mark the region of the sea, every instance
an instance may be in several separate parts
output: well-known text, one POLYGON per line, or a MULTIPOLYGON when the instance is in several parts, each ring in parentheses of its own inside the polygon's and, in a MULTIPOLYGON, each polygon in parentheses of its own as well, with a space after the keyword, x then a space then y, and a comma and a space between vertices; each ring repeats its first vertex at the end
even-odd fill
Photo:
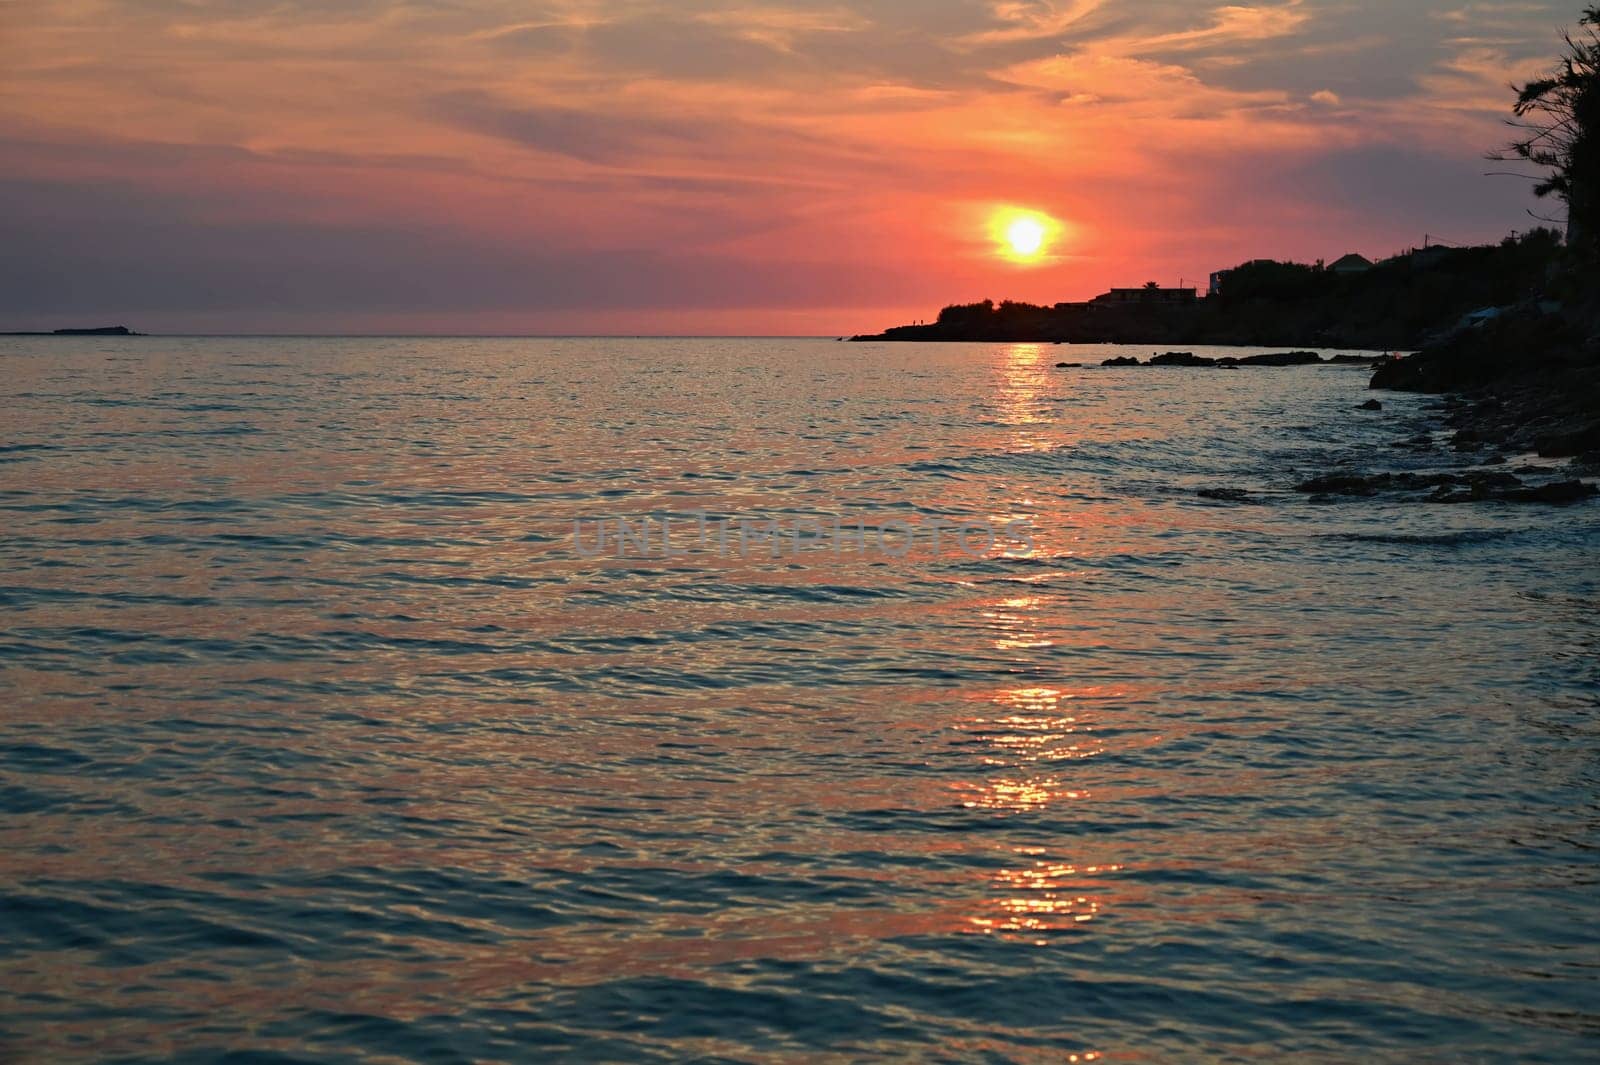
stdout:
POLYGON ((828 339, 0 338, 0 1060, 9 1063, 1031 1062, 1571 1062, 1600 1059, 1600 505, 1433 504, 1385 497, 1328 502, 1294 491, 1298 480, 1339 469, 1434 469, 1478 462, 1435 427, 1436 398, 1385 393, 1369 412, 1366 368, 1101 369, 1102 358, 1151 351, 1104 346, 841 343, 828 339))

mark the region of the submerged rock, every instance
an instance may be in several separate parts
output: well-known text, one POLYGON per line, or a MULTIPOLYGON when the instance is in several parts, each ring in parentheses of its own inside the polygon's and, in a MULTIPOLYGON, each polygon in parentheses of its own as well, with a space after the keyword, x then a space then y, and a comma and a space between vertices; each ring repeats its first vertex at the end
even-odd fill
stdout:
POLYGON ((1380 488, 1379 479, 1355 474, 1337 474, 1318 477, 1296 484, 1295 491, 1317 495, 1366 496, 1376 495, 1380 488))
POLYGON ((1467 470, 1458 472, 1361 474, 1357 473, 1336 473, 1310 479, 1296 485, 1295 490, 1325 500, 1341 497, 1371 497, 1384 493, 1432 491, 1425 498, 1430 502, 1451 504, 1490 501, 1562 504, 1580 501, 1596 494, 1597 488, 1581 481, 1573 480, 1529 486, 1512 473, 1498 470, 1467 470))
POLYGON ((1247 491, 1243 489, 1228 487, 1200 489, 1196 494, 1200 497, 1216 501, 1253 504, 1259 502, 1247 491))
POLYGON ((1366 411, 1381 411, 1384 405, 1379 401, 1374 399, 1370 399, 1359 405, 1358 409, 1366 411))

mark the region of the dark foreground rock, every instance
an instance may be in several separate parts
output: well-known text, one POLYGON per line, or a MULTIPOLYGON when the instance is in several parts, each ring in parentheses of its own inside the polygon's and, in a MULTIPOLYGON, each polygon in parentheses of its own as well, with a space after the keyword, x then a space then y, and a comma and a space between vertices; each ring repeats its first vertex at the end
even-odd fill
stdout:
MULTIPOLYGON (((1382 361, 1374 370, 1371 388, 1447 394, 1443 423, 1453 431, 1449 445, 1457 452, 1474 452, 1482 464, 1502 462, 1506 457, 1536 453, 1542 457, 1576 459, 1569 473, 1593 476, 1596 470, 1581 457, 1600 450, 1600 286, 1592 278, 1586 283, 1567 283, 1567 304, 1530 299, 1473 328, 1463 329, 1409 357, 1382 361)), ((1508 490, 1495 497, 1514 501, 1564 503, 1589 497, 1595 489, 1578 480, 1566 480, 1508 490)))
POLYGON ((1542 457, 1566 458, 1579 456, 1591 451, 1600 450, 1600 418, 1578 428, 1554 432, 1534 438, 1534 450, 1542 457))
POLYGON ((1408 357, 1385 360, 1376 368, 1370 388, 1428 393, 1463 393, 1486 388, 1499 389, 1510 383, 1555 379, 1596 366, 1600 353, 1584 314, 1546 313, 1540 305, 1528 304, 1474 327, 1460 331, 1408 357))
POLYGON ((1564 504, 1576 502, 1589 498, 1600 492, 1595 486, 1575 479, 1518 489, 1509 492, 1503 497, 1512 501, 1555 504, 1564 504))

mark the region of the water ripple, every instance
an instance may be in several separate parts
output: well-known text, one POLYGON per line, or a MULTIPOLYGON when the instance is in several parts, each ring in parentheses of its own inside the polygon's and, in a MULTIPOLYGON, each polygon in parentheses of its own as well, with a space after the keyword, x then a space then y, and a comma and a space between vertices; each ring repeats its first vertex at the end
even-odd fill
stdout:
MULTIPOLYGON (((1397 396, 1380 416, 1351 416, 1361 377, 1329 368, 1191 375, 1056 371, 1050 346, 853 346, 804 341, 192 339, 123 341, 5 338, 7 434, 0 446, 0 695, 0 1059, 34 1062, 607 1061, 1578 1061, 1600 1046, 1595 885, 1600 879, 1600 517, 1364 500, 1316 508, 1288 489, 1298 472, 1423 431, 1428 401, 1397 396), (897 555, 861 550, 583 557, 572 540, 576 521, 697 512, 726 521, 1028 522, 1033 551, 968 555, 950 540, 897 555), (1253 507, 1200 498, 1219 487, 1245 493, 1253 507)), ((1456 461, 1396 451, 1395 464, 1456 461)))

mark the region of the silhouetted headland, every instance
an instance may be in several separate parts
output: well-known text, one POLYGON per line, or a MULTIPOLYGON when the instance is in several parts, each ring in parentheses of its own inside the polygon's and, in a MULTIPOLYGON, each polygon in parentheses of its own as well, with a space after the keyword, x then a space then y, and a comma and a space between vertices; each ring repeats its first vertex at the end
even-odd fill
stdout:
POLYGON ((50 331, 22 331, 0 332, 0 336, 141 336, 146 335, 134 331, 125 326, 105 326, 103 327, 73 328, 63 328, 50 331))
POLYGON ((1089 301, 1042 305, 992 300, 945 307, 933 323, 899 326, 854 340, 1172 344, 1306 347, 1412 351, 1472 318, 1530 297, 1561 246, 1559 234, 1545 228, 1492 245, 1467 248, 1426 247, 1376 263, 1349 254, 1329 265, 1257 260, 1214 274, 1205 297, 1191 288, 1163 288, 1153 282, 1139 289, 1113 289, 1089 301))

